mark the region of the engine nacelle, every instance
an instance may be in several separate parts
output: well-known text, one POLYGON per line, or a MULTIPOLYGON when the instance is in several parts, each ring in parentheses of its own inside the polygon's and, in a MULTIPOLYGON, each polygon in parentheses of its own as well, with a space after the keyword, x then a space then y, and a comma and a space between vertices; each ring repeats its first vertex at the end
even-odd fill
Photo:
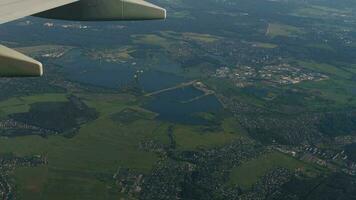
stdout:
POLYGON ((4 46, 0 45, 0 77, 23 77, 42 76, 43 72, 43 68, 41 63, 23 54, 12 49, 10 49, 4 46))
POLYGON ((57 19, 69 20, 90 21, 100 21, 123 20, 143 20, 166 19, 166 10, 153 4, 147 2, 142 0, 80 0, 74 3, 63 6, 43 12, 36 14, 35 16, 46 18, 57 19))

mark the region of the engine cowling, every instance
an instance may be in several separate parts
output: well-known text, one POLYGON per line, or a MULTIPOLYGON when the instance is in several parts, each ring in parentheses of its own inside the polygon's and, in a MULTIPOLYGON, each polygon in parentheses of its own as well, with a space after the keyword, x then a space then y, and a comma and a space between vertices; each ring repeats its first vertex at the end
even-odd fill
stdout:
POLYGON ((10 49, 4 46, 0 45, 0 77, 23 77, 42 76, 43 72, 43 68, 41 63, 23 54, 12 49, 10 49))
POLYGON ((166 10, 153 4, 147 2, 142 0, 80 0, 80 1, 70 4, 36 14, 35 16, 54 19, 72 20, 87 21, 100 21, 123 20, 143 20, 166 19, 166 10))

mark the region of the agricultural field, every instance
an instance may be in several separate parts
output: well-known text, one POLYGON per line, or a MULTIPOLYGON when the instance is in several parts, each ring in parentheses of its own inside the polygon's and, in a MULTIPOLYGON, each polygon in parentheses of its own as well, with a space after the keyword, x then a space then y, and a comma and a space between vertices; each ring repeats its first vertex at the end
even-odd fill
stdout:
POLYGON ((269 171, 273 169, 280 168, 285 168, 294 171, 298 170, 302 171, 310 176, 317 176, 320 171, 312 165, 305 163, 294 158, 288 155, 278 152, 269 152, 251 160, 247 161, 239 166, 231 170, 230 180, 231 184, 237 184, 243 188, 247 189, 253 186, 262 177, 269 171))
POLYGON ((303 34, 303 31, 299 28, 293 26, 281 24, 277 24, 271 23, 273 24, 268 24, 268 29, 267 27, 266 35, 272 37, 282 36, 289 37, 295 37, 300 34, 303 34))

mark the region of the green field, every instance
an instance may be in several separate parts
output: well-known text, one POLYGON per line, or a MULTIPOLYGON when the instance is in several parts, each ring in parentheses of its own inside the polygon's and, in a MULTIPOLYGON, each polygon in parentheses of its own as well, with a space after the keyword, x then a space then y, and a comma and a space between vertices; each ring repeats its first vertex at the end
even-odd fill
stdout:
POLYGON ((334 52, 336 51, 329 45, 324 43, 315 43, 313 44, 307 44, 306 47, 312 48, 320 50, 324 50, 334 52))
POLYGON ((304 33, 305 32, 301 29, 300 28, 288 25, 275 23, 270 23, 267 28, 266 35, 272 37, 282 36, 287 37, 293 36, 294 37, 296 36, 304 33))
MULTIPOLYGON (((152 120, 137 120, 129 124, 123 124, 114 122, 111 116, 116 113, 133 106, 135 98, 125 95, 100 95, 96 96, 86 95, 82 95, 88 105, 95 108, 99 111, 100 115, 98 119, 82 126, 78 133, 74 137, 69 139, 61 136, 51 136, 44 138, 37 136, 30 136, 0 139, 0 153, 13 153, 18 156, 35 155, 46 155, 48 159, 48 165, 43 167, 31 168, 23 168, 16 170, 15 175, 19 188, 18 195, 26 195, 26 199, 80 199, 96 199, 100 196, 110 200, 109 189, 112 183, 111 177, 119 166, 137 170, 137 171, 148 174, 158 158, 156 154, 139 150, 139 143, 147 139, 155 139, 165 143, 166 129, 162 128, 162 123, 152 120), (104 181, 99 181, 99 176, 103 176, 104 181), (34 177, 39 177, 40 180, 33 181, 34 177)), ((36 101, 38 96, 19 98, 23 100, 22 104, 27 105, 36 101)), ((41 101, 58 99, 64 100, 51 95, 46 96, 41 101)), ((2 102, 2 106, 9 103, 2 102)))
POLYGON ((339 67, 321 63, 309 62, 300 61, 299 64, 302 67, 306 69, 312 70, 318 72, 326 74, 330 76, 335 76, 333 77, 347 79, 351 78, 353 74, 344 70, 343 69, 339 67))
MULTIPOLYGON (((18 189, 18 196, 28 199, 83 199, 95 199, 99 196, 109 199, 116 199, 119 194, 116 190, 112 178, 118 167, 133 169, 144 174, 149 173, 159 158, 157 154, 140 150, 139 145, 141 141, 152 140, 165 144, 170 142, 168 135, 170 123, 162 122, 155 120, 156 114, 139 107, 139 101, 131 95, 91 94, 78 94, 76 95, 90 107, 96 109, 99 114, 98 118, 81 126, 80 130, 71 138, 66 138, 60 135, 53 135, 45 138, 35 135, 10 138, 0 138, 0 153, 12 153, 18 156, 42 155, 47 157, 49 165, 30 168, 24 167, 16 169, 14 175, 18 189)), ((198 148, 209 148, 221 146, 232 142, 236 139, 246 136, 233 118, 226 118, 221 123, 212 127, 206 126, 174 125, 173 132, 175 141, 179 150, 194 150, 198 148)), ((0 102, 3 115, 28 111, 31 104, 38 102, 57 102, 68 101, 66 94, 43 94, 45 95, 20 97, 0 102)), ((206 117, 215 117, 210 115, 206 114, 206 117)))
POLYGON ((245 136, 240 127, 238 127, 236 122, 232 119, 225 119, 222 124, 221 128, 217 128, 209 129, 209 127, 201 126, 177 125, 175 125, 173 131, 175 140, 177 144, 178 149, 183 150, 197 150, 198 148, 202 148, 206 149, 225 145, 230 143, 237 139, 245 136))
POLYGON ((248 161, 233 169, 230 175, 230 184, 236 184, 245 189, 249 188, 254 184, 269 171, 276 168, 286 168, 290 170, 300 169, 311 175, 318 173, 318 170, 312 166, 296 159, 288 155, 278 152, 270 152, 248 161))
POLYGON ((352 11, 353 10, 344 9, 340 9, 322 6, 312 5, 313 6, 309 6, 298 9, 293 13, 291 14, 293 15, 303 17, 321 18, 326 19, 324 18, 329 18, 335 16, 347 15, 351 13, 352 11))
POLYGON ((277 48, 278 46, 278 45, 271 43, 255 42, 251 44, 253 45, 251 46, 259 48, 270 49, 277 48))
POLYGON ((144 35, 134 35, 130 36, 133 38, 133 43, 140 44, 144 44, 157 46, 165 48, 169 48, 171 42, 165 38, 158 35, 152 34, 148 34, 144 35))
POLYGON ((68 101, 67 96, 67 95, 62 93, 60 94, 44 94, 32 96, 19 97, 11 98, 7 100, 0 102, 0 117, 4 117, 10 114, 25 112, 29 111, 30 107, 30 104, 36 103, 47 102, 64 102, 68 101))
POLYGON ((123 46, 123 47, 112 49, 97 49, 88 51, 87 53, 90 58, 96 60, 104 60, 108 62, 127 61, 131 59, 133 59, 132 55, 136 50, 131 46, 123 46))
POLYGON ((195 19, 191 14, 189 11, 179 11, 177 12, 173 12, 171 15, 172 18, 175 18, 188 20, 195 19))
POLYGON ((186 32, 182 34, 184 40, 185 39, 190 40, 198 42, 208 43, 212 43, 218 41, 220 39, 219 37, 207 34, 202 34, 196 33, 186 32))
POLYGON ((74 48, 75 47, 70 46, 54 45, 37 45, 35 46, 29 46, 16 48, 16 50, 23 53, 27 55, 38 56, 42 56, 42 55, 55 52, 56 53, 63 53, 63 54, 74 48))

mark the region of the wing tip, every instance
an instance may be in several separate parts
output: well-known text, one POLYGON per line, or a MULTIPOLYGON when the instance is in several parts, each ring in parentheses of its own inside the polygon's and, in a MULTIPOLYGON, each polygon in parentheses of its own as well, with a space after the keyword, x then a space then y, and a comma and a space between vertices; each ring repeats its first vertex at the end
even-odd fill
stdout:
POLYGON ((43 68, 43 64, 39 62, 37 62, 37 71, 36 69, 37 73, 37 77, 38 75, 39 77, 43 76, 44 72, 43 68))

